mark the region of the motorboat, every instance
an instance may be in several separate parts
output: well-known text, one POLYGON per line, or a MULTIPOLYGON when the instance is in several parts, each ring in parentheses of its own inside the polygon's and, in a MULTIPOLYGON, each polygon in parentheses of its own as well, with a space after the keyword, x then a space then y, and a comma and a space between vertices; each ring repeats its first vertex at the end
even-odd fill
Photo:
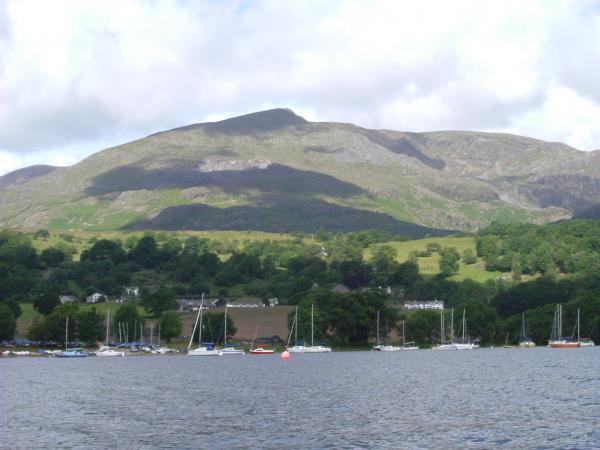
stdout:
POLYGON ((99 348, 99 350, 95 352, 95 355, 99 357, 124 357, 126 352, 122 351, 116 350, 107 346, 103 346, 99 348))
POLYGON ((222 351, 214 348, 211 348, 207 346, 200 346, 195 349, 191 350, 188 351, 188 356, 221 356, 223 355, 222 351))
POLYGON ((260 347, 253 349, 250 350, 250 354, 255 355, 270 355, 274 354, 274 350, 272 349, 268 349, 260 347))
POLYGON ((72 348, 67 350, 59 352, 55 354, 55 357, 60 358, 76 358, 87 357, 88 353, 83 350, 82 348, 72 348))

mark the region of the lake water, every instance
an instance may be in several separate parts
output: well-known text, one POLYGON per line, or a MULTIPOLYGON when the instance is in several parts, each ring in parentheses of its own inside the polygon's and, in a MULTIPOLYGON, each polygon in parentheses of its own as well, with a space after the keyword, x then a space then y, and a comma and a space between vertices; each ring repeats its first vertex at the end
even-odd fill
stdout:
POLYGON ((160 356, 69 360, 50 358, 0 358, 0 448, 15 449, 52 448, 135 448, 222 449, 425 448, 600 448, 600 348, 555 350, 540 348, 536 349, 487 349, 459 352, 420 351, 387 353, 364 352, 294 355, 286 362, 275 356, 234 356, 214 357, 160 356))

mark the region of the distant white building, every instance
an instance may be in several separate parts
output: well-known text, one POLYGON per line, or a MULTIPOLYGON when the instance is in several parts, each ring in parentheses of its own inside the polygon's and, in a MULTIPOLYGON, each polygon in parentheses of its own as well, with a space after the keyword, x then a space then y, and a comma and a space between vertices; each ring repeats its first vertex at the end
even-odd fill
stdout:
POLYGON ((140 291, 139 287, 135 286, 126 286, 128 287, 123 287, 123 296, 139 297, 140 295, 140 291))
POLYGON ((421 302, 415 301, 409 301, 404 304, 404 308, 408 310, 444 310, 444 302, 437 300, 421 302))
POLYGON ((105 296, 102 294, 98 293, 94 293, 86 298, 86 303, 90 304, 94 304, 105 300, 105 296))
POLYGON ((59 298, 61 304, 72 303, 76 303, 80 301, 77 297, 69 295, 60 295, 59 298))

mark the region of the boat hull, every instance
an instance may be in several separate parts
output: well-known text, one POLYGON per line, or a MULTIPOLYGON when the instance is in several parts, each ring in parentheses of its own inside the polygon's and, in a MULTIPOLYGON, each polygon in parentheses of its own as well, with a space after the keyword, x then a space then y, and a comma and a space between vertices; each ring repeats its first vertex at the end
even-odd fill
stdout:
POLYGON ((236 349, 221 349, 221 353, 224 355, 243 355, 245 354, 244 350, 236 349))
POLYGON ((109 351, 98 351, 94 354, 99 357, 123 357, 125 356, 125 352, 121 351, 115 351, 111 350, 109 351))
POLYGON ((548 345, 548 347, 553 348, 576 348, 580 347, 580 346, 579 342, 571 342, 555 341, 551 341, 548 345))
POLYGON ((306 347, 302 346, 295 346, 293 347, 286 348, 289 353, 304 353, 304 352, 306 349, 306 347))
POLYGON ((255 355, 273 355, 274 353, 274 351, 272 350, 262 349, 258 348, 260 349, 254 349, 250 351, 250 354, 255 355))
POLYGON ((85 354, 81 354, 83 353, 77 354, 59 353, 55 355, 55 357, 60 358, 79 358, 86 357, 89 355, 85 354))
POLYGON ((323 346, 315 346, 311 347, 306 347, 304 351, 304 353, 328 353, 332 351, 331 348, 323 346))
POLYGON ((187 356, 222 356, 222 352, 219 350, 214 349, 212 350, 207 349, 203 347, 189 351, 187 356))
POLYGON ((454 351, 456 350, 456 346, 452 344, 444 344, 432 348, 432 350, 437 351, 454 351))

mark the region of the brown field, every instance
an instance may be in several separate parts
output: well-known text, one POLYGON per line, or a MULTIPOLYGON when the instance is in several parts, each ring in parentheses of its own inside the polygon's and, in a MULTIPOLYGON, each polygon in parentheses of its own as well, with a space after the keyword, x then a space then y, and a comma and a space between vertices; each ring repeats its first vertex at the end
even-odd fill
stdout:
MULTIPOLYGON (((277 335, 286 342, 288 335, 287 317, 289 313, 294 310, 294 306, 276 306, 274 307, 240 308, 228 308, 228 316, 232 318, 237 329, 237 334, 233 337, 237 341, 244 341, 251 342, 256 332, 257 336, 272 335, 277 335)), ((182 335, 189 337, 193 328, 194 322, 197 314, 195 313, 186 313, 182 315, 182 335)), ((223 312, 225 308, 213 308, 209 312, 223 312)))

